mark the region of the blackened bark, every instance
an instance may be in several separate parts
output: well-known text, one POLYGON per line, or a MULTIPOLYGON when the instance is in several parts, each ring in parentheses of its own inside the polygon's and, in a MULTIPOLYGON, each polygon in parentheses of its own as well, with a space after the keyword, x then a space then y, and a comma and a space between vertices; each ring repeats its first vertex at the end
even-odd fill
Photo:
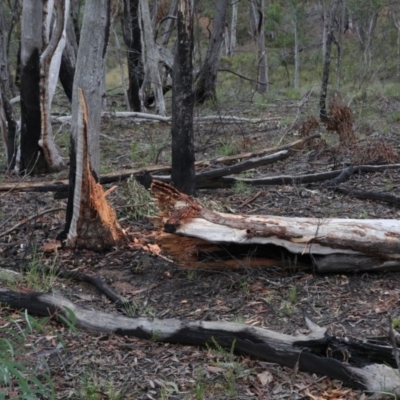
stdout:
POLYGON ((217 74, 220 58, 221 50, 227 17, 227 13, 229 4, 229 0, 216 0, 216 9, 211 36, 206 55, 205 60, 198 76, 197 79, 195 94, 196 101, 201 104, 205 102, 208 99, 216 98, 216 92, 217 74))
POLYGON ((328 118, 326 106, 327 89, 328 87, 330 68, 330 64, 331 50, 333 38, 333 30, 335 15, 339 0, 332 0, 332 3, 329 15, 326 16, 327 21, 325 21, 326 27, 326 42, 325 49, 323 70, 321 91, 320 98, 320 121, 326 122, 328 118))
POLYGON ((143 80, 144 73, 142 61, 142 54, 141 35, 139 19, 139 0, 124 0, 124 14, 122 22, 123 30, 123 38, 127 48, 128 73, 129 81, 128 95, 130 106, 133 111, 141 112, 141 103, 139 93, 143 80))
POLYGON ((20 91, 21 95, 21 148, 20 171, 26 173, 43 173, 47 172, 47 168, 42 149, 40 148, 39 143, 41 135, 41 123, 40 92, 39 86, 40 74, 39 50, 36 48, 21 69, 20 91))
POLYGON ((193 12, 191 0, 180 0, 178 7, 178 21, 177 25, 178 33, 177 48, 176 46, 173 74, 172 119, 172 124, 171 128, 172 136, 172 170, 171 177, 174 184, 177 189, 189 195, 195 195, 195 171, 194 164, 195 158, 194 154, 193 121, 194 94, 193 87, 193 67, 192 63, 193 51, 193 12))

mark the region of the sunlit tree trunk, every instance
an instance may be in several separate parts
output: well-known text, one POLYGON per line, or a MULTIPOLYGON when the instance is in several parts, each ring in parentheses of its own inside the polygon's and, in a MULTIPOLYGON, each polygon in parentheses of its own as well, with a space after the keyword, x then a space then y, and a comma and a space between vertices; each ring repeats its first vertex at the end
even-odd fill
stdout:
POLYGON ((171 133, 172 131, 172 172, 171 176, 175 187, 189 195, 195 195, 195 170, 194 165, 195 157, 194 152, 193 119, 194 95, 193 84, 193 0, 180 0, 178 7, 178 34, 173 73, 172 118, 171 133))
POLYGON ((205 58, 197 79, 195 93, 197 103, 203 103, 208 99, 215 99, 216 97, 217 74, 221 53, 221 49, 227 16, 228 7, 230 2, 229 0, 216 0, 215 7, 215 13, 211 35, 205 58))

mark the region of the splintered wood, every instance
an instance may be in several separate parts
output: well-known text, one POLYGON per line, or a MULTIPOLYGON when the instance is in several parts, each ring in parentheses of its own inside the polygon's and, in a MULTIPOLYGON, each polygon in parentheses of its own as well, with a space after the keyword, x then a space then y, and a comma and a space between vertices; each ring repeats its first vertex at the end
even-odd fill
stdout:
POLYGON ((318 272, 343 272, 353 270, 400 270, 400 224, 395 220, 377 220, 298 218, 271 216, 225 214, 209 210, 201 206, 191 198, 165 183, 154 181, 152 185, 152 191, 162 210, 164 232, 158 236, 160 246, 173 257, 178 263, 190 268, 221 267, 255 267, 284 266, 292 268, 312 268, 318 272))
POLYGON ((102 186, 96 181, 91 169, 88 151, 88 140, 87 135, 88 115, 85 98, 81 89, 78 89, 80 102, 79 106, 78 125, 78 131, 76 136, 75 144, 76 164, 72 219, 70 225, 67 238, 67 246, 72 247, 80 247, 95 250, 103 250, 114 246, 124 235, 120 226, 117 220, 116 213, 108 203, 106 197, 113 189, 113 188, 104 193, 102 186))

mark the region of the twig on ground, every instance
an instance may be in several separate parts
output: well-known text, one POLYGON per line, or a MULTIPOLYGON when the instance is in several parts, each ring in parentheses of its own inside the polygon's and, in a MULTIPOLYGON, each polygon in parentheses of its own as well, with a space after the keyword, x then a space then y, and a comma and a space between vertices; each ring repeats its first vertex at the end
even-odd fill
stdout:
POLYGON ((29 222, 49 213, 54 212, 65 210, 65 207, 57 207, 59 208, 54 208, 45 210, 37 214, 24 219, 23 220, 4 232, 0 233, 0 238, 5 236, 15 230, 29 222))

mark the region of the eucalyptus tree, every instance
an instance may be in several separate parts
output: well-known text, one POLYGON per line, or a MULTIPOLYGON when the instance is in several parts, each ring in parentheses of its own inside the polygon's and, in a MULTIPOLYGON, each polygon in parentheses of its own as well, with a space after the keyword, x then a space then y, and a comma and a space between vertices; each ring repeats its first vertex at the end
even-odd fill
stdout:
POLYGON ((217 75, 221 53, 221 48, 223 41, 228 9, 230 2, 229 0, 215 0, 215 10, 213 24, 210 38, 205 58, 196 80, 195 96, 197 103, 203 103, 208 99, 216 98, 216 93, 217 75))
POLYGON ((257 91, 262 94, 267 92, 269 86, 267 54, 266 55, 265 40, 265 0, 251 0, 249 4, 250 18, 253 39, 256 43, 257 49, 257 91))
POLYGON ((335 18, 340 0, 331 0, 329 5, 326 5, 324 24, 323 37, 325 39, 325 43, 323 47, 325 50, 323 61, 323 71, 319 105, 320 111, 320 118, 322 121, 326 121, 328 117, 327 114, 326 102, 328 85, 330 72, 331 52, 332 43, 334 38, 334 26, 335 18))
POLYGON ((51 129, 50 114, 50 109, 58 78, 61 56, 65 43, 64 36, 69 7, 69 0, 60 0, 56 2, 47 2, 24 0, 23 3, 21 29, 21 50, 20 54, 21 68, 20 94, 21 98, 21 135, 19 168, 21 172, 30 173, 40 173, 58 170, 64 167, 65 163, 57 151, 51 129))
POLYGON ((72 102, 72 116, 70 158, 69 191, 66 218, 66 223, 64 232, 67 236, 67 244, 71 246, 79 246, 93 248, 99 248, 106 247, 113 239, 113 235, 109 236, 104 233, 108 223, 103 223, 103 216, 99 214, 98 207, 104 204, 99 201, 105 197, 98 196, 102 189, 96 182, 100 172, 100 146, 99 142, 105 62, 111 22, 111 0, 86 0, 85 5, 79 43, 74 80, 72 102))
POLYGON ((191 195, 195 195, 195 170, 194 163, 195 159, 194 150, 193 123, 194 94, 193 83, 193 0, 179 0, 177 20, 178 37, 175 52, 173 73, 172 114, 172 123, 171 127, 172 137, 172 168, 171 177, 174 184, 177 189, 187 194, 191 195))
POLYGON ((2 137, 6 155, 6 166, 7 170, 11 170, 14 168, 16 159, 16 148, 15 144, 16 130, 17 126, 11 104, 10 103, 11 89, 12 85, 10 81, 8 58, 7 52, 6 35, 7 28, 5 24, 4 15, 5 8, 4 5, 0 5, 0 133, 2 137))
POLYGON ((140 89, 143 83, 144 71, 142 56, 142 44, 140 23, 139 14, 139 0, 124 0, 124 10, 122 22, 123 33, 123 37, 127 50, 128 74, 129 80, 128 93, 128 97, 131 109, 140 113, 141 109, 140 89))

